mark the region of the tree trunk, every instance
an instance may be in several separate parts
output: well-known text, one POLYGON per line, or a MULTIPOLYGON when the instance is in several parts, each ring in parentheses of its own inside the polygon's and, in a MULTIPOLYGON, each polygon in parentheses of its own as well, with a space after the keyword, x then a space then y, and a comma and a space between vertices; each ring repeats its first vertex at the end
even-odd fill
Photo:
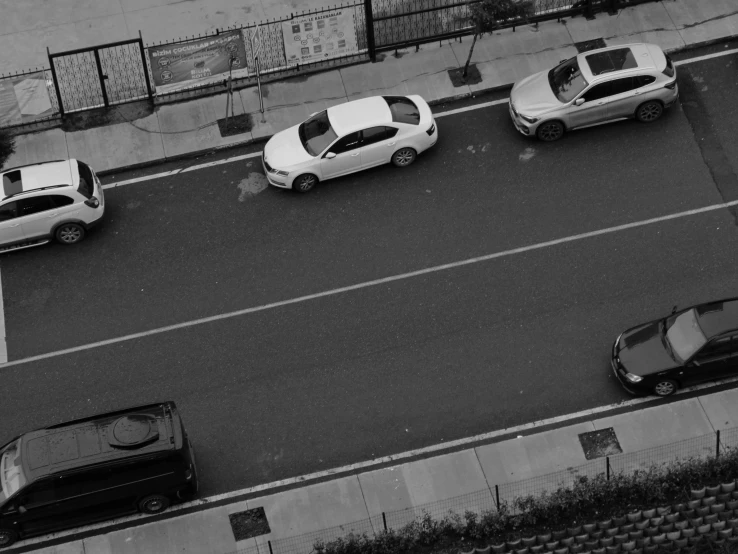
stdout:
POLYGON ((466 80, 469 65, 470 65, 471 60, 473 53, 474 47, 478 36, 478 32, 473 35, 473 41, 471 45, 468 57, 464 67, 464 70, 462 76, 466 80))

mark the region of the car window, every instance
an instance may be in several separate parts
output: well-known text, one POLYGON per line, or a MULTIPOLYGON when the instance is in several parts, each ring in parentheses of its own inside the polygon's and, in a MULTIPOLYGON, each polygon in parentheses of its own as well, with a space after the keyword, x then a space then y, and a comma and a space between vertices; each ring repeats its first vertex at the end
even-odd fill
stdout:
POLYGON ((733 352, 735 345, 732 340, 731 336, 714 339, 702 349, 697 356, 698 359, 704 356, 710 356, 730 354, 733 352))
POLYGON ((17 217, 17 202, 10 202, 1 206, 0 207, 0 221, 5 221, 17 217))
POLYGON ((383 126, 379 127, 375 127, 363 130, 362 133, 362 145, 365 146, 380 142, 387 138, 387 134, 386 127, 383 126))
POLYGON ((590 102, 604 98, 611 95, 611 82, 604 82, 606 83, 601 83, 594 86, 585 93, 582 97, 586 102, 590 102))
POLYGON ((22 494, 19 500, 19 504, 27 508, 32 508, 44 504, 53 502, 57 499, 54 489, 53 479, 49 478, 30 485, 22 494))
POLYGON ((392 127, 385 127, 386 131, 386 138, 392 138, 398 133, 399 129, 392 127))
POLYGON ((317 156, 338 137, 332 126, 328 116, 327 109, 322 112, 316 114, 300 125, 298 129, 298 134, 303 146, 311 156, 317 156))
POLYGON ((13 171, 9 171, 3 174, 3 192, 5 197, 7 197, 22 192, 21 170, 15 170, 13 171))
POLYGON ((49 210, 54 209, 54 205, 51 202, 49 195, 40 196, 22 199, 18 201, 19 205, 19 217, 27 216, 49 210))
POLYGON ((67 196, 61 195, 51 195, 49 198, 54 206, 58 208, 63 206, 70 205, 74 203, 73 199, 67 196))
POLYGON ((625 93, 634 90, 639 86, 637 80, 632 77, 625 77, 611 81, 611 90, 610 95, 615 95, 625 93))
POLYGON ((639 88, 648 85, 652 83, 656 80, 654 76, 648 75, 639 75, 633 77, 636 84, 634 88, 639 88))
POLYGON ((353 150, 360 146, 360 132, 355 132, 347 135, 343 137, 334 143, 328 151, 337 154, 339 154, 353 150))
POLYGON ((389 106, 393 122, 419 125, 420 121, 420 116, 418 107, 408 98, 403 96, 382 96, 389 106))
POLYGON ((588 83, 582 75, 576 57, 574 57, 560 64, 549 71, 548 78, 550 87, 557 98, 563 103, 567 103, 574 99, 577 95, 587 87, 588 83))

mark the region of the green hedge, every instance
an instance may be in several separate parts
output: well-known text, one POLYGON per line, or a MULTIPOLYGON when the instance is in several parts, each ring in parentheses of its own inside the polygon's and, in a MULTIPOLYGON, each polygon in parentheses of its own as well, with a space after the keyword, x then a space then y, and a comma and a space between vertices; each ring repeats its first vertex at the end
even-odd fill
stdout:
MULTIPOLYGON (((594 478, 580 477, 571 488, 564 488, 536 497, 520 498, 496 511, 485 512, 481 516, 471 512, 460 515, 451 513, 439 520, 434 520, 428 514, 398 530, 383 531, 375 537, 353 534, 326 543, 318 542, 313 546, 319 554, 386 554, 425 553, 432 554, 453 553, 488 544, 496 544, 517 538, 624 515, 632 511, 689 501, 691 490, 736 480, 738 473, 738 450, 731 450, 718 458, 685 460, 637 471, 631 474, 616 473, 608 479, 604 474, 594 478)), ((719 546, 708 545, 709 552, 732 552, 731 544, 719 546)))
POLYGON ((0 170, 3 168, 7 160, 15 151, 15 141, 14 137, 10 135, 6 130, 0 129, 0 170))

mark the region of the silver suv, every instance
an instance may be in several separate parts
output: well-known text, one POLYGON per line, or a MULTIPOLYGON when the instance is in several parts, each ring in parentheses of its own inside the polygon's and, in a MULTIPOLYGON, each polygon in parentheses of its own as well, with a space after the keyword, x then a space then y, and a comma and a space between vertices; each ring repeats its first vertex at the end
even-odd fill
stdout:
POLYGON ((678 98, 676 70, 671 60, 657 45, 640 43, 609 47, 585 52, 562 62, 551 70, 540 72, 525 78, 514 85, 510 94, 509 110, 516 128, 525 136, 537 136, 540 140, 553 141, 562 137, 565 131, 633 117, 642 122, 651 122, 661 117, 664 109, 672 105, 678 98))
POLYGON ((74 244, 83 239, 87 231, 101 219, 104 213, 104 198, 101 183, 92 169, 81 161, 71 159, 40 163, 11 168, 0 173, 2 188, 0 192, 0 253, 45 244, 53 238, 62 244, 74 244))

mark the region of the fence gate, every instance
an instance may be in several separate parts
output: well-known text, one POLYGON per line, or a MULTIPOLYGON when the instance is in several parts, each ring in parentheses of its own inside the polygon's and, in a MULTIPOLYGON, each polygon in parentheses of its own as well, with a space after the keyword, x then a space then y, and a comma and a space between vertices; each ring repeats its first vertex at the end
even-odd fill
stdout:
POLYGON ((152 94, 143 41, 139 38, 86 48, 52 54, 47 50, 49 61, 61 114, 111 105, 144 98, 150 98, 152 94))

